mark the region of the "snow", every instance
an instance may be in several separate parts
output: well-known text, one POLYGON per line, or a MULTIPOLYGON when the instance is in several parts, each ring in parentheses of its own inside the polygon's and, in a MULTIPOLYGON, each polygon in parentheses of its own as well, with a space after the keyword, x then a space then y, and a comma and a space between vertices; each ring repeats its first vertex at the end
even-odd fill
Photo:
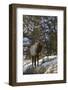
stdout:
POLYGON ((35 67, 37 68, 33 67, 32 66, 31 60, 26 60, 24 63, 24 67, 23 74, 44 74, 53 73, 57 73, 57 56, 49 56, 47 57, 48 56, 44 57, 44 58, 39 60, 39 66, 35 67))

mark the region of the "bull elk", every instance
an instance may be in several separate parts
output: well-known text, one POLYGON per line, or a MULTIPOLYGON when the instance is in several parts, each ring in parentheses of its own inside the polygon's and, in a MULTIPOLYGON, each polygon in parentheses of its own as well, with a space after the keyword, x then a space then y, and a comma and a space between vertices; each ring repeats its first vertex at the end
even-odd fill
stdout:
POLYGON ((31 45, 30 52, 32 60, 32 67, 40 66, 39 65, 39 55, 40 57, 39 53, 40 54, 42 49, 42 45, 40 41, 35 42, 32 46, 31 45), (37 63, 37 64, 36 65, 36 63, 37 63))

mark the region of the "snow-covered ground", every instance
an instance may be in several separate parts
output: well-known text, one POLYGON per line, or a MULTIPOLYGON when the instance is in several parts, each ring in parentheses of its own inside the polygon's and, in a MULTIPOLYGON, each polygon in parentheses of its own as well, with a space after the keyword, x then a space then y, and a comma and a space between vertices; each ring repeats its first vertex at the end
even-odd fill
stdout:
POLYGON ((45 73, 43 74, 52 73, 57 73, 57 56, 47 56, 49 57, 44 57, 44 58, 39 60, 39 66, 38 66, 35 68, 32 67, 32 65, 31 60, 26 60, 24 63, 23 74, 41 74, 45 73))

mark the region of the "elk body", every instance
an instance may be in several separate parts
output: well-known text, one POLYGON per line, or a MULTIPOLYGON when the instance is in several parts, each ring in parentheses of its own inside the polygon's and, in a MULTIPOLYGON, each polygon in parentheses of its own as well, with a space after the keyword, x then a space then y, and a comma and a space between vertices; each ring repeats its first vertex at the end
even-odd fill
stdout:
POLYGON ((42 48, 42 44, 40 42, 36 42, 31 46, 30 51, 30 52, 32 60, 32 67, 40 66, 39 65, 39 56, 41 55, 39 55, 41 52, 42 48), (37 64, 36 65, 36 63, 37 63, 37 64))

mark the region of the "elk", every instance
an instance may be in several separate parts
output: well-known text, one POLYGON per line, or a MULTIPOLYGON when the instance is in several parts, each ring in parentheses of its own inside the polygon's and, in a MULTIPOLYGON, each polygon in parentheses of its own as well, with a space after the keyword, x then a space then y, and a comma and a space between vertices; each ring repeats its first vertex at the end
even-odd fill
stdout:
POLYGON ((32 60, 32 67, 40 66, 39 65, 39 55, 40 57, 39 53, 40 54, 42 50, 42 45, 40 41, 35 42, 32 46, 31 44, 30 51, 30 52, 32 60), (36 63, 37 61, 37 65, 36 63))

